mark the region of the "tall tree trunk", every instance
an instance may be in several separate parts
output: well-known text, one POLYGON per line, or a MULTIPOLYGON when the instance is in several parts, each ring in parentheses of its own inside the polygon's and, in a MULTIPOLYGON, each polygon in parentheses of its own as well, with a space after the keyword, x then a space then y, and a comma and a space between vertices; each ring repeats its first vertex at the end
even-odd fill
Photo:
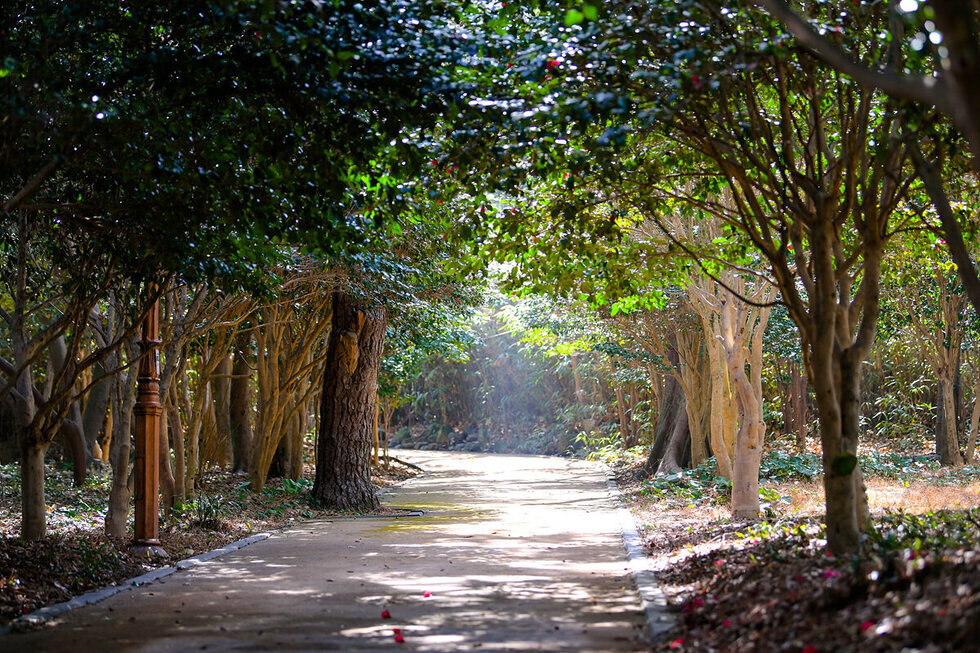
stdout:
POLYGON ((305 437, 307 431, 308 419, 308 413, 305 408, 297 411, 292 420, 295 426, 291 437, 293 441, 292 450, 287 471, 286 476, 292 480, 297 481, 301 479, 303 475, 303 460, 305 437))
POLYGON ((233 472, 247 472, 249 455, 253 437, 251 423, 251 382, 252 368, 249 354, 252 335, 250 331, 246 330, 237 334, 230 388, 230 399, 229 424, 232 444, 233 462, 233 472))
POLYGON ((792 415, 793 429, 796 435, 796 449, 802 453, 806 447, 807 423, 807 386, 806 377, 803 373, 802 366, 795 361, 791 366, 791 384, 790 389, 792 400, 792 415))
POLYGON ((938 422, 936 432, 936 447, 942 465, 959 466, 963 464, 958 442, 958 436, 954 373, 950 367, 946 366, 945 368, 938 370, 939 394, 938 406, 942 407, 941 411, 937 410, 938 422))
POLYGON ((22 506, 21 537, 27 541, 38 540, 44 537, 46 526, 45 492, 44 483, 45 474, 44 463, 44 457, 47 446, 33 441, 28 441, 22 447, 21 453, 22 485, 22 506))
MULTIPOLYGON (((112 483, 109 496, 109 503, 105 519, 105 532, 108 536, 121 538, 126 536, 128 529, 128 519, 133 487, 133 480, 130 471, 130 457, 132 445, 132 418, 136 395, 137 378, 138 374, 136 367, 131 367, 129 371, 116 377, 112 394, 113 431, 109 458, 112 471, 112 483)), ((130 361, 135 360, 137 354, 134 347, 127 347, 127 355, 130 361)))
POLYGON ((170 427, 174 462, 174 506, 176 510, 183 507, 186 497, 185 490, 186 464, 184 450, 184 431, 179 408, 176 384, 171 389, 171 398, 168 404, 168 422, 170 427))
POLYGON ((168 519, 173 516, 175 504, 175 481, 171 461, 169 429, 169 411, 165 408, 160 417, 159 447, 158 451, 160 488, 164 513, 168 519))
POLYGON ((624 448, 630 448, 633 444, 631 430, 631 422, 629 412, 629 407, 626 401, 626 393, 621 383, 617 381, 615 389, 617 412, 619 421, 621 437, 624 448))
MULTIPOLYGON (((665 385, 658 411, 658 419, 654 437, 654 441, 647 459, 642 469, 643 474, 651 476, 664 472, 678 471, 683 468, 690 453, 690 431, 688 427, 688 417, 683 389, 675 374, 668 374, 665 379, 665 385)), ((676 367, 679 363, 676 347, 670 346, 666 352, 668 361, 676 367)))
POLYGON ((324 369, 320 421, 317 440, 317 463, 315 481, 311 497, 314 502, 325 507, 354 511, 375 509, 380 505, 370 478, 371 426, 377 391, 378 376, 388 316, 385 308, 364 309, 357 306, 350 296, 336 291, 332 298, 333 316, 324 369))
MULTIPOLYGON (((233 373, 233 363, 231 355, 222 357, 216 368, 214 377, 211 381, 216 433, 217 441, 224 443, 222 447, 227 447, 227 443, 231 440, 231 377, 233 373)), ((224 448, 222 450, 220 458, 223 467, 225 457, 224 448)))
POLYGON ((101 364, 95 364, 93 374, 97 380, 89 391, 82 417, 82 428, 86 443, 86 449, 90 458, 94 460, 94 454, 100 432, 104 427, 108 428, 106 424, 109 403, 111 383, 111 376, 106 373, 105 366, 101 364))
POLYGON ((759 491, 759 473, 765 430, 759 398, 755 395, 744 369, 744 361, 738 352, 729 352, 728 357, 729 371, 737 397, 739 427, 736 437, 736 447, 733 470, 732 503, 732 516, 737 519, 755 519, 760 512, 759 491))
POLYGON ((969 465, 974 464, 974 459, 978 428, 980 430, 980 375, 975 372, 974 387, 974 405, 971 420, 970 430, 968 435, 966 456, 965 457, 965 463, 969 465))

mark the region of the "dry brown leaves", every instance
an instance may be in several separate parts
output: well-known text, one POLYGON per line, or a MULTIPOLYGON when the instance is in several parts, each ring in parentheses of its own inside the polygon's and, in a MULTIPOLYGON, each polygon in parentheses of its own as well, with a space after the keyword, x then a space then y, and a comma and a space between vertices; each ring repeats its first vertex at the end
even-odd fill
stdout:
MULTIPOLYGON (((639 523, 661 586, 677 619, 677 627, 658 642, 653 650, 714 651, 872 652, 883 651, 980 651, 980 529, 973 526, 977 514, 963 511, 929 518, 922 546, 868 543, 862 556, 839 560, 827 554, 820 533, 821 494, 817 484, 795 484, 800 500, 785 508, 792 516, 777 516, 758 524, 730 523, 725 506, 708 505, 673 507, 637 495, 638 484, 626 473, 620 473, 621 482, 639 523), (942 546, 944 533, 958 529, 962 545, 942 546)), ((941 500, 945 506, 977 506, 980 496, 975 484, 950 488, 910 487, 900 481, 875 480, 872 484, 872 509, 898 505, 907 510, 929 513, 941 500)), ((882 533, 895 525, 882 515, 879 526, 882 533)), ((794 488, 781 488, 785 495, 794 488)))

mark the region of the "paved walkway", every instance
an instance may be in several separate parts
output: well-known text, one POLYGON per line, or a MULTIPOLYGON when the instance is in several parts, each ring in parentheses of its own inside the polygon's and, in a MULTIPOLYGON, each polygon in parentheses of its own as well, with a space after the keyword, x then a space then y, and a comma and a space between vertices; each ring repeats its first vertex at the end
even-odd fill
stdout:
POLYGON ((647 649, 646 623, 626 560, 615 511, 607 493, 604 469, 590 463, 557 458, 400 451, 399 455, 431 471, 384 496, 387 504, 426 510, 420 518, 311 521, 227 555, 59 617, 56 624, 33 633, 0 636, 0 650, 43 651, 339 650, 353 651, 409 650, 430 651, 630 651, 647 649), (405 643, 395 642, 394 629, 400 629, 405 643), (381 619, 386 608, 392 618, 381 619))

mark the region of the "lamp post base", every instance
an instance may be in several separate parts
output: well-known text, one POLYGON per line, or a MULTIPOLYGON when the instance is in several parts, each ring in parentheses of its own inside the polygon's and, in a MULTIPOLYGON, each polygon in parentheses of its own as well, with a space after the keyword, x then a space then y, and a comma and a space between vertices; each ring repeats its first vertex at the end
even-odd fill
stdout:
POLYGON ((153 539, 151 540, 134 540, 130 548, 130 552, 140 556, 145 556, 149 558, 166 557, 166 551, 160 545, 158 540, 153 539))

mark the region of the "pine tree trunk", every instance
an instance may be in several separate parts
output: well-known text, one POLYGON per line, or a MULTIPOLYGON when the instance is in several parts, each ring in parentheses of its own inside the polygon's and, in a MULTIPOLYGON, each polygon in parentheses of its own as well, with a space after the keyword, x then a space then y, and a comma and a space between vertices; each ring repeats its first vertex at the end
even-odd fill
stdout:
POLYGON ((370 478, 371 431, 376 398, 378 377, 387 321, 387 311, 383 307, 367 310, 358 307, 348 295, 338 292, 333 295, 333 317, 326 356, 317 443, 317 468, 311 499, 323 507, 354 511, 372 510, 380 505, 370 478))

